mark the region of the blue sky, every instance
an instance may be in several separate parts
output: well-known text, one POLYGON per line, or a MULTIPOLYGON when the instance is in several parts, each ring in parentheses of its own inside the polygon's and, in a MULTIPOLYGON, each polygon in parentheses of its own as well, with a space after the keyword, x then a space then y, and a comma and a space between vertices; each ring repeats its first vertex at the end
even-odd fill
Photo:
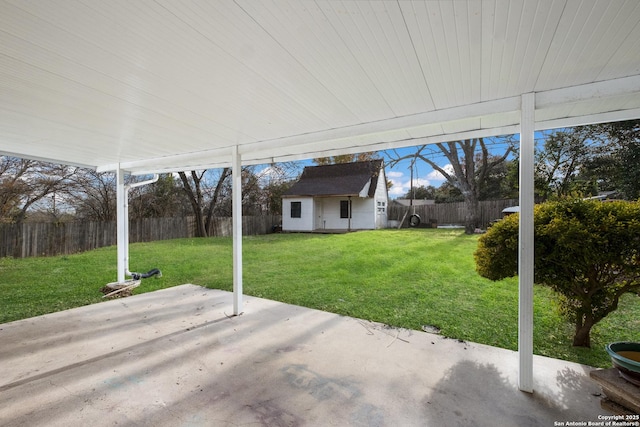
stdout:
MULTIPOLYGON (((391 199, 400 198, 407 193, 410 188, 411 182, 410 159, 402 160, 391 168, 388 164, 389 160, 397 155, 402 156, 414 154, 418 147, 408 147, 394 151, 387 151, 379 152, 386 163, 385 172, 388 180, 393 184, 389 191, 389 196, 391 199)), ((443 176, 422 160, 418 160, 414 167, 414 173, 413 182, 415 187, 431 185, 438 188, 445 180, 443 176)), ((450 170, 450 164, 443 154, 432 157, 435 162, 446 170, 450 170)), ((296 162, 299 166, 299 172, 301 172, 304 166, 314 166, 312 159, 296 162)), ((259 169, 261 174, 266 177, 270 174, 272 166, 265 165, 264 169, 259 169)))
MULTIPOLYGON (((399 155, 401 157, 415 153, 417 150, 418 146, 412 146, 395 150, 381 151, 380 153, 385 161, 386 166, 385 171, 388 179, 393 184, 389 191, 389 196, 391 199, 400 198, 407 193, 411 185, 411 173, 410 169, 411 159, 406 159, 401 161, 392 167, 388 165, 389 160, 399 155)), ((413 185, 416 187, 432 185, 437 188, 445 181, 445 178, 424 161, 417 159, 414 169, 413 185)), ((485 138, 485 142, 487 142, 489 150, 497 155, 502 155, 507 148, 501 137, 485 138)), ((430 157, 434 162, 445 170, 451 171, 451 165, 444 155, 434 145, 434 149, 430 157)), ((535 138, 538 144, 544 142, 545 134, 554 131, 547 131, 545 132, 536 132, 535 138)), ((298 161, 300 173, 304 166, 314 165, 313 160, 298 161)), ((265 167, 264 172, 266 176, 270 167, 265 167)), ((515 135, 517 141, 520 135, 515 135)), ((510 158, 514 158, 512 154, 510 158)))
MULTIPOLYGON (((389 196, 391 199, 400 198, 408 192, 411 186, 411 159, 406 159, 391 167, 387 166, 385 170, 388 180, 392 182, 392 186, 389 190, 389 196)), ((443 176, 424 161, 418 159, 413 170, 413 187, 427 186, 431 185, 438 188, 445 180, 443 176)), ((386 164, 391 157, 410 155, 416 152, 417 147, 407 147, 409 148, 397 149, 395 153, 391 151, 382 153, 386 164)), ((451 165, 443 154, 432 158, 435 162, 439 166, 448 171, 451 169, 451 165)))

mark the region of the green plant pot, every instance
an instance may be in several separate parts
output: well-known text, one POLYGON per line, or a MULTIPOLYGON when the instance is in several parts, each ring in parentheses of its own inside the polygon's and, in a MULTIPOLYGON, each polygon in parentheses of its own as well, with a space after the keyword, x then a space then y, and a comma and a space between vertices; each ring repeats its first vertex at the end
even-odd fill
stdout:
POLYGON ((610 356, 613 364, 619 371, 622 377, 628 381, 640 387, 640 343, 632 342, 614 342, 606 346, 606 351, 610 356))

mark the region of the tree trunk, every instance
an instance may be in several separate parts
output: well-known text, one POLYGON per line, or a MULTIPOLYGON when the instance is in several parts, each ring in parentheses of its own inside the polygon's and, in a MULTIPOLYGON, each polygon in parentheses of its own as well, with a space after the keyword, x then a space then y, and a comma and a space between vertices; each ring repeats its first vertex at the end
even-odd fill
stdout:
POLYGON ((480 224, 480 204, 477 195, 473 192, 468 193, 470 194, 465 194, 465 234, 474 234, 476 229, 480 224))
POLYGON ((578 314, 577 316, 578 318, 576 322, 576 329, 573 341, 573 346, 578 347, 582 347, 591 348, 590 343, 590 332, 592 328, 595 323, 593 318, 590 316, 585 316, 584 318, 578 314))
POLYGON ((194 211, 195 226, 196 224, 195 236, 198 237, 208 237, 207 231, 205 226, 204 217, 201 210, 197 208, 194 208, 193 213, 194 211))
POLYGON ((215 206, 217 202, 224 183, 227 177, 231 176, 231 172, 232 172, 230 168, 224 168, 219 179, 217 184, 212 198, 209 204, 207 211, 206 219, 204 221, 204 225, 206 232, 208 236, 214 236, 213 225, 213 214, 215 206))
POLYGON ((207 237, 207 231, 205 227, 205 219, 202 210, 202 198, 203 200, 202 191, 200 185, 201 177, 198 176, 195 171, 191 171, 191 175, 193 180, 193 189, 184 171, 178 173, 182 181, 184 190, 191 205, 194 215, 196 228, 195 233, 196 237, 207 237))

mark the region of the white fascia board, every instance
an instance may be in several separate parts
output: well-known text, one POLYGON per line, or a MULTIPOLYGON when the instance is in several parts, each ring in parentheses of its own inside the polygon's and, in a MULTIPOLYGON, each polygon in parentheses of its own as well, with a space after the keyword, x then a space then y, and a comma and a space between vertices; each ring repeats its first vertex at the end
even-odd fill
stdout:
POLYGON ((74 162, 70 162, 63 160, 53 158, 27 154, 11 152, 11 151, 0 150, 0 156, 5 156, 18 158, 27 160, 31 160, 58 164, 89 169, 96 169, 95 165, 91 165, 80 163, 74 162))
MULTIPOLYGON (((119 166, 122 170, 133 171, 138 175, 141 170, 152 171, 161 171, 166 170, 179 171, 195 169, 207 169, 204 165, 215 164, 223 164, 225 166, 231 166, 231 156, 229 152, 232 148, 232 146, 200 151, 146 159, 137 161, 121 162, 119 166)), ((97 171, 101 172, 115 170, 118 166, 118 164, 108 164, 97 167, 97 171)))
MULTIPOLYGON (((519 125, 511 125, 502 127, 481 129, 451 134, 441 134, 427 137, 409 138, 397 140, 385 141, 364 145, 355 144, 350 140, 341 141, 348 145, 332 149, 327 149, 327 143, 301 147, 293 147, 289 150, 282 149, 275 153, 263 152, 264 156, 256 156, 255 152, 253 157, 247 155, 242 160, 242 165, 255 165, 306 160, 314 158, 348 154, 354 154, 366 151, 380 151, 426 144, 473 138, 488 137, 499 135, 507 135, 517 133, 519 125), (291 153, 291 150, 301 148, 299 152, 291 153)), ((232 166, 230 158, 218 158, 214 161, 206 162, 203 157, 203 162, 196 167, 174 166, 164 166, 148 164, 133 168, 129 165, 129 171, 134 175, 143 175, 153 173, 173 173, 188 170, 214 169, 232 166)), ((106 165, 99 168, 99 171, 108 171, 115 170, 118 165, 106 165)))
POLYGON ((363 198, 367 198, 368 196, 369 191, 371 183, 371 179, 369 179, 369 181, 364 185, 363 189, 359 192, 358 197, 363 198))
MULTIPOLYGON (((382 150, 471 138, 519 133, 519 123, 504 123, 500 126, 483 128, 483 119, 520 111, 520 97, 516 96, 473 104, 421 113, 286 137, 240 144, 239 149, 243 165, 265 164, 278 162, 302 160, 316 157, 382 150), (480 118, 479 128, 453 133, 447 133, 443 131, 439 134, 415 138, 401 138, 399 134, 406 130, 417 129, 437 124, 452 123, 473 118, 480 118), (377 138, 375 144, 369 141, 377 138)), ((640 75, 545 91, 536 93, 536 111, 560 105, 574 104, 591 100, 618 96, 636 92, 640 93, 640 75)), ((167 173, 195 169, 231 167, 230 146, 201 151, 121 163, 120 167, 137 175, 156 172, 167 173)), ((536 130, 551 129, 589 124, 632 119, 640 117, 639 108, 554 119, 534 123, 536 130)), ((99 172, 116 170, 117 163, 97 167, 99 172)))
MULTIPOLYGON (((324 157, 345 154, 353 154, 366 151, 380 151, 413 146, 473 138, 488 137, 499 135, 507 135, 516 133, 520 125, 512 125, 495 128, 480 129, 450 134, 442 134, 425 137, 409 138, 397 140, 384 141, 372 144, 363 145, 351 144, 339 148, 327 149, 327 144, 315 144, 298 153, 284 154, 274 154, 260 158, 248 159, 243 160, 243 164, 250 165, 290 161, 304 160, 319 157, 324 157)), ((351 143, 347 139, 346 143, 351 143)))
POLYGON ((640 92, 640 75, 633 76, 603 81, 552 90, 536 92, 535 98, 536 102, 535 106, 536 110, 543 109, 550 106, 563 105, 584 101, 591 101, 603 98, 624 95, 635 92, 640 92))
POLYGON ((299 145, 322 143, 328 141, 346 139, 368 135, 417 128, 431 124, 438 124, 514 111, 518 111, 520 107, 520 100, 518 96, 501 99, 421 113, 354 125, 280 138, 243 144, 241 148, 244 155, 259 151, 268 151, 277 148, 284 148, 299 145))
POLYGON ((572 127, 603 123, 609 123, 618 121, 633 120, 640 118, 640 108, 635 108, 633 109, 623 110, 580 116, 562 118, 537 122, 535 126, 536 131, 543 130, 567 128, 572 127))

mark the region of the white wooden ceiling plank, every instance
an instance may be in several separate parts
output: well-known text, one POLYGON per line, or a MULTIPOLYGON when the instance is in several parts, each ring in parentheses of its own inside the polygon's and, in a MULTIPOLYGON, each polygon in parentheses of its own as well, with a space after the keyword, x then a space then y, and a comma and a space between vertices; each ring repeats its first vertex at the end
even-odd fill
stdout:
POLYGON ((458 37, 458 20, 454 8, 455 2, 449 2, 447 3, 439 3, 439 9, 438 14, 441 18, 442 25, 437 28, 439 34, 436 37, 440 60, 439 64, 442 69, 441 74, 446 80, 447 96, 448 100, 446 106, 457 105, 464 98, 462 94, 463 84, 465 77, 469 71, 467 67, 462 68, 460 46, 464 41, 458 37))
POLYGON ((433 108, 421 68, 416 56, 405 22, 404 16, 397 3, 374 3, 366 3, 374 9, 382 30, 378 32, 374 27, 373 36, 379 35, 376 56, 380 57, 386 56, 387 60, 385 70, 384 80, 376 82, 379 86, 382 86, 385 96, 389 101, 396 116, 401 116, 429 110, 433 108), (380 39, 385 36, 384 41, 380 39))
POLYGON ((432 84, 438 80, 435 75, 439 70, 435 62, 434 58, 429 55, 430 50, 434 45, 433 38, 430 33, 431 27, 428 22, 429 17, 424 2, 399 2, 403 17, 410 37, 410 41, 417 59, 420 65, 420 75, 416 78, 421 78, 426 84, 425 92, 422 96, 427 104, 426 111, 437 108, 434 99, 440 99, 444 90, 440 85, 432 84))
POLYGON ((252 73, 254 82, 253 89, 258 96, 264 91, 263 100, 279 101, 283 106, 290 103, 289 115, 298 115, 298 121, 307 122, 312 119, 311 125, 324 127, 337 117, 353 117, 352 113, 302 66, 297 59, 280 44, 272 33, 268 32, 243 10, 239 9, 234 2, 205 2, 198 4, 206 11, 202 15, 179 7, 170 1, 165 1, 165 6, 212 42, 220 47, 252 73), (234 19, 218 20, 214 26, 200 18, 203 17, 232 15, 234 19))
POLYGON ((173 79, 180 79, 180 85, 192 91, 201 92, 209 101, 212 110, 203 110, 209 117, 219 117, 224 122, 237 126, 240 122, 244 129, 254 129, 259 134, 279 131, 277 124, 285 119, 288 126, 300 124, 309 126, 309 119, 316 126, 323 124, 304 103, 306 99, 318 99, 317 93, 311 94, 302 91, 298 94, 287 86, 303 81, 308 84, 297 87, 296 90, 310 86, 306 80, 296 77, 288 81, 279 75, 293 72, 293 68, 285 65, 278 47, 235 4, 227 2, 188 2, 184 3, 164 2, 164 6, 187 26, 187 30, 181 29, 178 33, 186 36, 193 32, 197 37, 190 36, 182 45, 190 44, 194 59, 185 63, 201 63, 196 81, 181 69, 177 69, 173 79), (254 62, 266 58, 265 66, 257 71, 254 62), (220 67, 221 59, 226 65, 225 56, 231 60, 232 67, 220 67), (268 73, 274 64, 281 66, 281 70, 268 73), (252 117, 251 124, 247 123, 247 117, 252 117), (195 38, 199 43, 188 43, 195 38))
POLYGON ((369 109, 375 106, 377 111, 369 111, 369 115, 374 112, 375 116, 370 116, 374 120, 395 115, 387 96, 381 91, 386 88, 378 83, 385 81, 392 84, 392 81, 384 79, 385 68, 389 66, 387 57, 379 55, 378 48, 373 41, 376 37, 371 33, 376 32, 369 26, 377 24, 374 10, 363 11, 359 8, 368 6, 360 2, 341 2, 320 2, 321 9, 331 25, 346 44, 350 53, 363 71, 364 77, 363 82, 367 82, 368 89, 375 95, 377 100, 375 104, 363 107, 369 109), (368 17, 363 17, 366 12, 368 17), (370 25, 369 20, 373 21, 370 25))
MULTIPOLYGON (((139 73, 122 75, 124 70, 131 70, 131 64, 124 62, 120 58, 108 55, 96 46, 85 42, 84 38, 73 36, 65 30, 50 25, 45 21, 38 21, 36 29, 21 26, 19 21, 12 26, 3 20, 2 27, 12 31, 11 35, 3 33, 3 45, 14 58, 43 70, 47 68, 52 76, 61 77, 56 84, 66 88, 71 82, 87 87, 87 97, 86 102, 90 103, 92 98, 101 95, 119 98, 123 101, 123 108, 128 110, 132 104, 146 109, 145 105, 155 108, 162 106, 161 110, 166 110, 165 119, 178 118, 186 120, 188 115, 191 121, 190 125, 196 125, 191 114, 198 115, 192 111, 185 112, 176 107, 175 99, 169 100, 158 98, 158 91, 152 92, 153 88, 144 87, 155 77, 139 73), (36 40, 39 44, 27 43, 27 39, 36 40), (98 51, 101 55, 94 55, 92 51, 98 51), (29 36, 37 30, 37 36, 29 36)), ((174 88, 170 81, 160 80, 163 90, 171 92, 174 88)), ((215 125, 207 130, 211 132, 224 126, 215 125)), ((198 119, 197 124, 202 125, 202 121, 198 119)), ((201 99, 201 104, 205 103, 205 99, 201 99)), ((197 100, 191 99, 190 104, 197 100)), ((38 78, 45 78, 41 74, 38 78)))
POLYGON ((455 11, 456 16, 460 16, 462 21, 457 27, 459 33, 458 37, 461 42, 458 46, 459 53, 463 59, 461 62, 466 69, 466 78, 461 83, 463 86, 463 97, 460 101, 463 103, 473 103, 481 101, 481 89, 480 80, 477 76, 481 69, 482 57, 482 48, 481 44, 482 30, 482 2, 467 2, 463 1, 454 3, 455 11))
POLYGON ((22 152, 32 157, 38 156, 55 160, 62 164, 77 157, 87 159, 85 163, 81 161, 75 162, 89 165, 94 163, 96 157, 104 158, 113 155, 113 159, 117 159, 117 153, 110 153, 100 150, 96 150, 96 145, 107 145, 113 143, 113 139, 94 132, 90 132, 80 128, 75 128, 48 120, 46 128, 32 126, 34 118, 31 114, 26 114, 3 108, 1 112, 0 126, 4 129, 9 129, 11 133, 21 132, 22 136, 18 141, 2 141, 2 150, 17 153, 22 152))
POLYGON ((495 52, 498 48, 498 43, 495 42, 494 32, 497 18, 496 15, 498 7, 497 0, 487 0, 482 3, 482 11, 481 46, 482 63, 479 75, 481 82, 481 101, 487 101, 493 98, 494 89, 493 84, 494 69, 496 66, 496 58, 500 53, 495 52))
MULTIPOLYGON (((305 97, 305 85, 309 79, 315 79, 335 100, 323 104, 338 125, 361 121, 365 117, 359 117, 351 110, 361 102, 374 105, 379 101, 373 91, 368 90, 362 79, 361 68, 338 35, 327 23, 318 7, 315 3, 302 3, 298 2, 288 3, 286 7, 279 7, 277 3, 247 1, 242 3, 242 7, 255 18, 258 22, 306 71, 309 75, 306 80, 290 82, 300 85, 298 96, 305 97), (343 111, 338 108, 332 108, 332 103, 340 103, 345 110, 343 111), (286 25, 290 22, 298 22, 298 25, 286 25)), ((308 99, 316 98, 313 94, 309 94, 308 99)))
POLYGON ((430 142, 461 136, 509 129, 516 110, 511 100, 533 88, 537 93, 539 123, 578 123, 603 117, 626 117, 638 109, 633 77, 640 77, 640 7, 637 0, 452 0, 355 2, 275 0, 260 4, 251 0, 167 0, 131 2, 127 0, 58 2, 4 0, 0 2, 0 113, 0 139, 4 152, 39 148, 53 156, 68 156, 68 161, 111 165, 125 161, 138 170, 152 168, 153 154, 165 164, 182 161, 179 153, 197 153, 182 165, 223 164, 209 157, 225 152, 231 144, 239 143, 247 155, 282 158, 321 152, 325 146, 336 152, 406 143, 406 134, 424 132, 430 142), (480 101, 508 97, 508 109, 480 101), (582 86, 592 81, 603 85, 582 86))
POLYGON ((554 1, 541 3, 529 2, 525 2, 527 16, 533 23, 528 36, 528 41, 524 55, 526 62, 524 62, 519 73, 520 77, 516 87, 521 89, 524 93, 535 91, 538 79, 541 71, 561 15, 564 5, 564 0, 552 0, 554 1), (531 10, 534 5, 536 10, 531 10))
POLYGON ((380 113, 376 118, 404 115, 433 108, 423 75, 404 22, 404 16, 396 3, 386 2, 344 2, 332 4, 333 8, 327 8, 327 15, 341 36, 349 45, 349 50, 354 54, 372 85, 370 89, 378 93, 387 107, 386 112, 380 106, 380 113))
MULTIPOLYGON (((139 50, 143 52, 142 58, 148 56, 151 60, 139 61, 145 66, 140 72, 139 80, 154 84, 154 90, 163 91, 174 89, 173 95, 183 94, 183 102, 178 98, 173 97, 174 103, 179 103, 185 108, 193 104, 193 97, 207 100, 199 105, 198 111, 210 119, 217 119, 220 124, 237 122, 239 116, 245 116, 247 109, 257 110, 252 103, 246 103, 247 99, 257 102, 261 99, 272 100, 277 98, 278 90, 269 88, 268 83, 240 63, 228 57, 231 67, 220 67, 212 58, 224 58, 226 54, 204 37, 182 22, 177 20, 168 10, 153 11, 155 15, 143 10, 139 13, 121 13, 125 16, 124 27, 134 29, 122 46, 118 49, 119 55, 135 58, 139 50), (149 42, 143 43, 128 55, 122 52, 127 52, 126 41, 130 39, 139 43, 148 38, 144 32, 157 35, 149 42), (248 87, 257 87, 261 90, 253 94, 238 93, 238 88, 245 89, 248 87), (153 26, 145 25, 146 21, 140 19, 140 15, 154 23, 153 26), (260 80, 260 84, 250 84, 256 80, 260 80), (165 86, 163 78, 168 82, 165 86), (184 66, 191 63, 191 67, 184 66)), ((269 119, 258 114, 254 122, 263 124, 268 128, 269 119)), ((113 5, 109 3, 99 11, 106 14, 111 13, 113 5)), ((139 6, 138 2, 125 2, 119 7, 133 7, 139 6)), ((290 112, 295 115, 302 108, 291 108, 290 112)), ((264 114, 268 115, 274 109, 266 109, 264 114)), ((100 7, 101 3, 93 3, 93 7, 100 7)), ((125 66, 117 69, 127 69, 125 66)))
POLYGON ((108 96, 104 93, 90 90, 87 97, 87 88, 76 85, 71 81, 56 82, 57 77, 44 73, 39 69, 31 69, 22 67, 20 75, 11 79, 5 78, 0 81, 0 96, 11 101, 5 104, 24 112, 31 111, 34 117, 46 117, 61 123, 76 123, 86 129, 116 138, 122 143, 131 143, 140 144, 144 139, 152 143, 169 138, 180 138, 185 148, 203 143, 205 138, 210 140, 215 134, 185 127, 185 123, 177 120, 171 115, 160 115, 153 111, 133 107, 123 109, 121 100, 108 96))
MULTIPOLYGON (((634 2, 636 4, 626 3, 619 0, 617 5, 615 1, 597 3, 588 19, 584 24, 584 29, 581 33, 578 45, 580 48, 573 59, 576 64, 594 64, 590 66, 583 66, 578 68, 577 80, 582 81, 593 81, 597 80, 602 71, 628 35, 629 28, 640 26, 640 3, 634 2)), ((640 46, 636 45, 635 55, 640 55, 640 46)))
POLYGON ((529 37, 533 24, 533 20, 528 19, 526 13, 530 12, 526 7, 527 3, 531 6, 532 3, 510 2, 509 13, 507 20, 507 30, 505 38, 506 48, 502 60, 501 73, 503 85, 497 95, 501 97, 514 94, 518 92, 518 82, 521 77, 520 73, 528 68, 529 58, 525 55, 529 41, 529 37))
POLYGON ((594 70, 593 63, 586 62, 584 56, 585 51, 588 45, 585 41, 590 39, 594 30, 593 22, 599 18, 602 2, 568 0, 562 13, 546 60, 541 72, 541 78, 538 83, 536 90, 543 90, 565 86, 570 80, 577 84, 592 82, 599 69, 594 70))
POLYGON ((385 56, 387 60, 385 70, 384 81, 376 82, 391 106, 395 116, 401 116, 429 110, 433 108, 427 86, 406 25, 403 12, 397 3, 389 3, 373 2, 366 5, 373 8, 381 27, 381 31, 373 31, 373 36, 379 36, 377 45, 378 51, 375 55, 379 57, 385 56), (381 35, 385 36, 383 41, 381 35))
MULTIPOLYGON (((618 12, 615 18, 615 24, 612 25, 617 31, 615 36, 609 37, 610 43, 606 46, 602 46, 601 49, 606 52, 610 52, 608 59, 596 79, 599 80, 607 80, 627 75, 640 74, 640 65, 637 60, 640 50, 639 42, 640 38, 640 2, 633 0, 629 0, 618 12)), ((593 49, 594 55, 597 55, 598 50, 593 49)))
POLYGON ((453 91, 451 80, 447 76, 449 70, 447 69, 448 57, 444 35, 445 31, 438 4, 430 2, 411 3, 412 11, 407 10, 405 4, 405 11, 404 15, 413 40, 416 46, 416 51, 422 67, 434 108, 438 109, 450 107, 452 103, 449 96, 453 91))

